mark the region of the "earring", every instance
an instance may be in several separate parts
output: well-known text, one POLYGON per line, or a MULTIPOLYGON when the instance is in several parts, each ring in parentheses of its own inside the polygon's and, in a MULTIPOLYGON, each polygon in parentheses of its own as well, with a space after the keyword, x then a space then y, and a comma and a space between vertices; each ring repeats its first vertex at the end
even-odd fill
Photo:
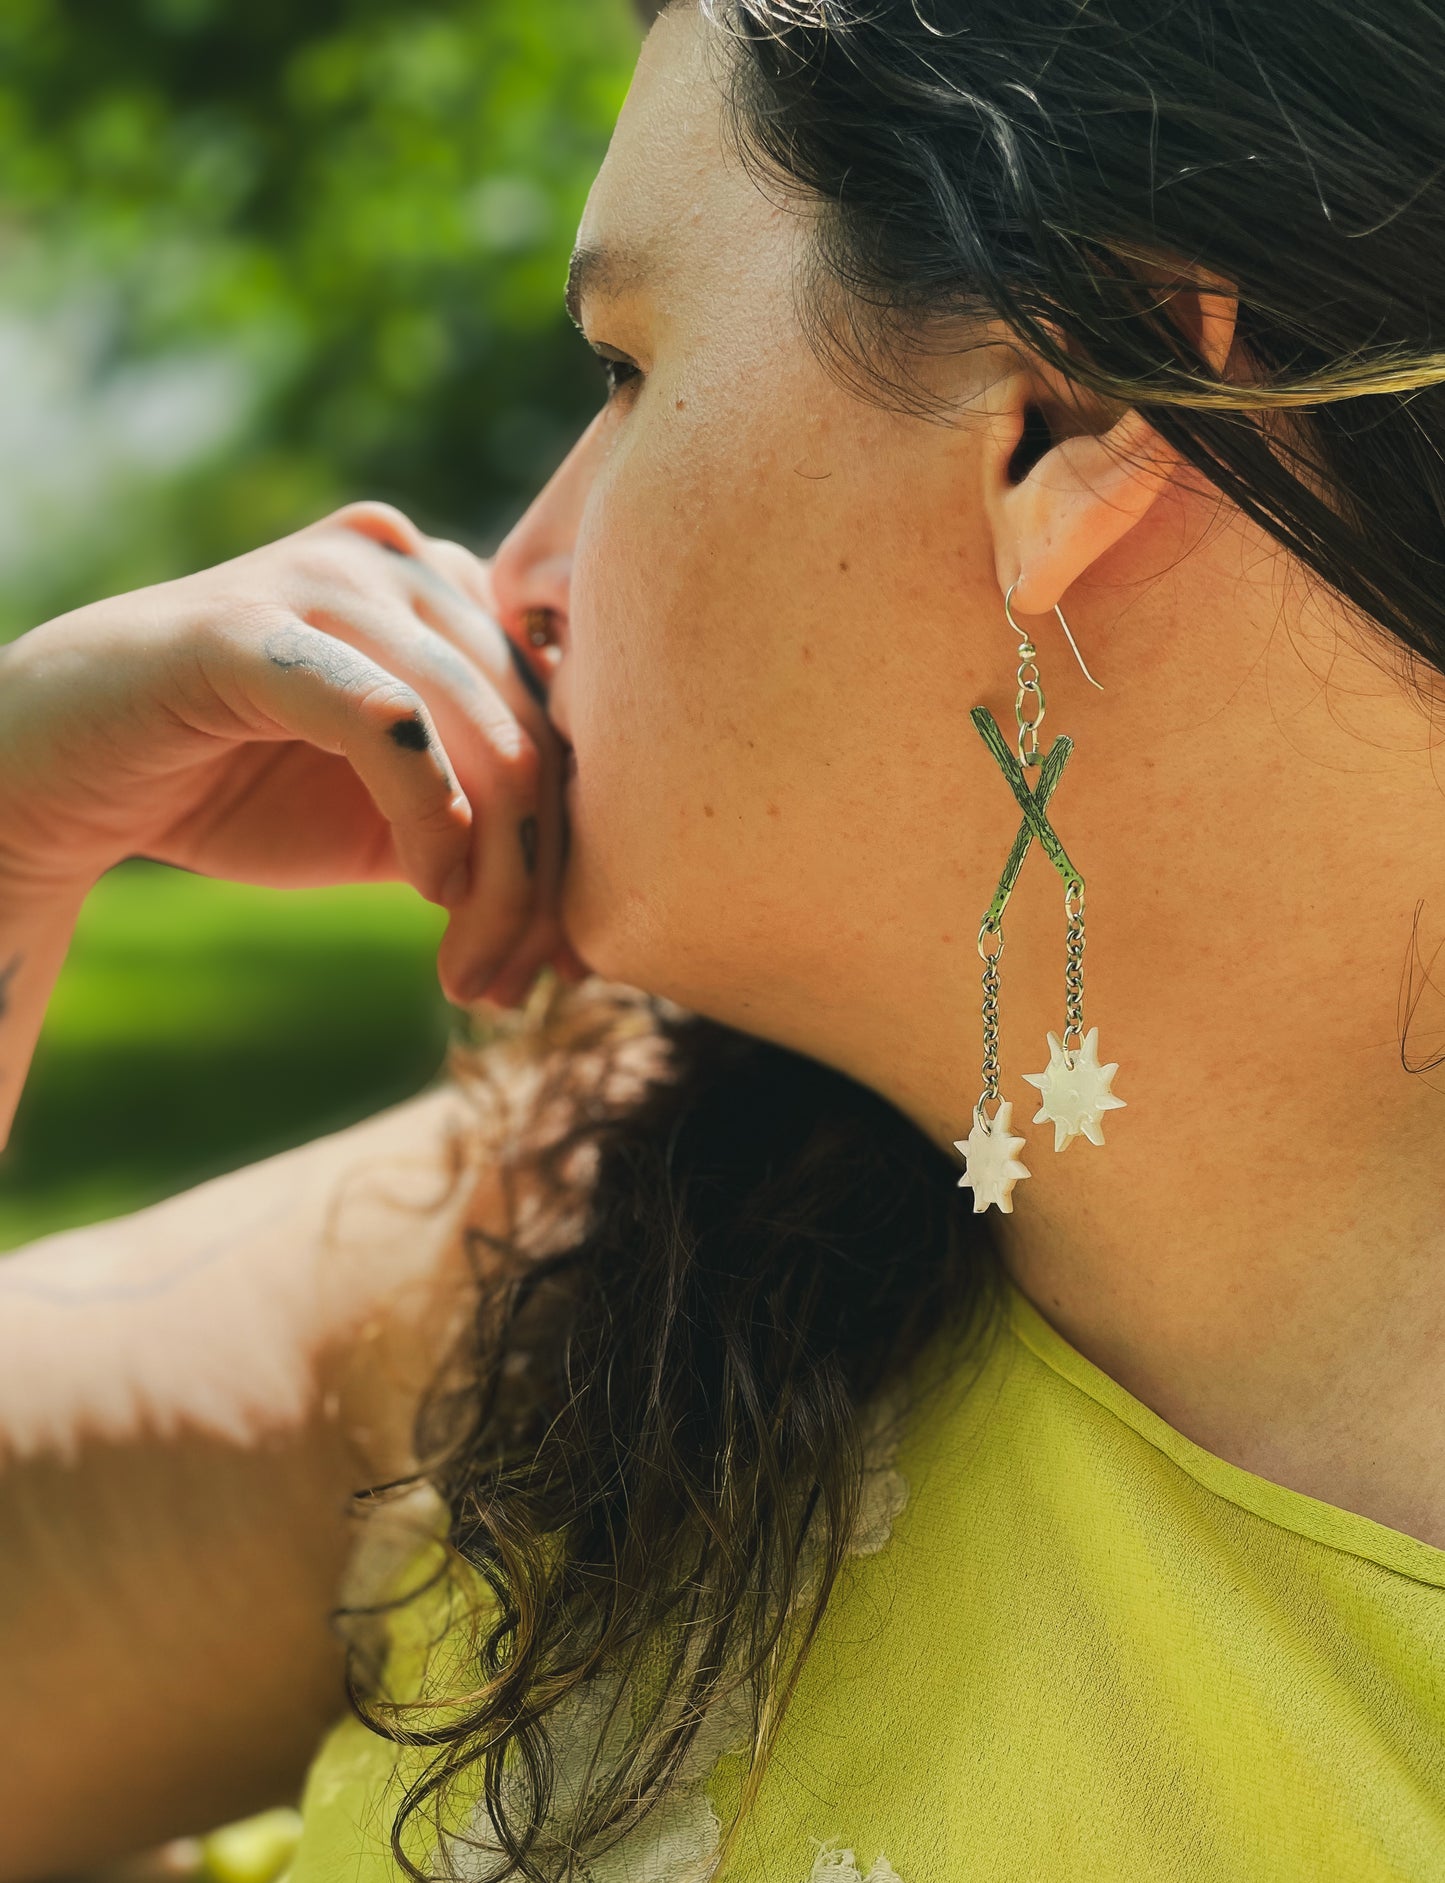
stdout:
MULTIPOLYGON (((998 1075, 998 966, 1003 950, 1002 915, 1034 836, 1064 880, 1066 925, 1066 1022, 1062 1038, 1049 1031, 1050 1064, 1042 1074, 1023 1076, 1042 1096, 1034 1121, 1054 1123, 1056 1153, 1080 1135, 1101 1146, 1103 1113, 1126 1104, 1109 1090, 1118 1062, 1100 1066, 1097 1056, 1097 1027, 1083 1033, 1084 879, 1072 864, 1045 813, 1074 745, 1069 736, 1059 735, 1041 761, 1038 751, 1038 730, 1046 711, 1034 646, 1014 618, 1011 602, 1021 577, 1010 586, 1004 604, 1007 621, 1019 637, 1017 760, 1007 747, 998 724, 985 706, 972 708, 970 717, 999 765, 1022 810, 1024 818, 978 936, 978 951, 983 961, 983 1092, 975 1107, 970 1136, 954 1144, 967 1158, 967 1168, 958 1185, 973 1188, 975 1214, 993 1205, 1011 1214, 1013 1184, 1032 1174, 1018 1157, 1027 1140, 1012 1129, 1012 1102, 1000 1099, 998 1075), (1031 765, 1039 768, 1038 784, 1031 790, 1024 773, 1031 765), (1025 701, 1032 694, 1038 711, 1026 717, 1025 701), (990 1102, 997 1106, 991 1120, 983 1110, 990 1102)), ((1087 680, 1103 690, 1088 672, 1060 607, 1054 609, 1087 680)))

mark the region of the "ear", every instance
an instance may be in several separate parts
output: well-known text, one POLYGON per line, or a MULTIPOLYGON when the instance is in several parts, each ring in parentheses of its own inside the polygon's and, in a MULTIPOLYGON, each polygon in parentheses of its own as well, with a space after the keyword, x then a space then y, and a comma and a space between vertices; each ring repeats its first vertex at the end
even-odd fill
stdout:
MULTIPOLYGON (((1179 465, 1179 454, 1133 409, 1112 408, 1032 356, 1016 356, 1016 363, 992 385, 986 398, 995 433, 985 466, 985 506, 992 522, 998 579, 1003 593, 1018 579, 1015 611, 1032 615, 1051 611, 1074 581, 1146 515, 1179 465)), ((1167 293, 1170 311, 1214 371, 1222 374, 1234 343, 1238 298, 1229 292, 1182 285, 1167 293)))

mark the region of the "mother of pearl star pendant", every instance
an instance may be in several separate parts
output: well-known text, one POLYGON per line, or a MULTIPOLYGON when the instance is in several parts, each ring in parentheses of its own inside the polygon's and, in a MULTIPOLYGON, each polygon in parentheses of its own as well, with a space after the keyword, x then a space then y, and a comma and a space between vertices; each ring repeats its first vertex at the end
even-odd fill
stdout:
POLYGON ((979 1214, 993 1204, 1006 1213, 1012 1213, 1011 1193, 1015 1180, 1032 1175, 1015 1154, 1026 1144, 1026 1137, 1012 1133, 1012 1101, 1001 1100, 991 1125, 984 1119, 980 1109, 975 1111, 975 1122, 968 1138, 954 1143, 967 1159, 967 1169, 959 1181, 959 1187, 971 1186, 974 1194, 973 1211, 979 1214))
POLYGON ((1052 1030, 1047 1035, 1050 1052, 1050 1066, 1040 1075, 1023 1075, 1026 1082, 1036 1085, 1041 1095, 1041 1105, 1032 1122, 1054 1122, 1056 1153, 1081 1134, 1098 1146, 1104 1143, 1101 1126, 1103 1112, 1126 1106, 1109 1088, 1119 1063, 1099 1064, 1097 1056, 1098 1027, 1092 1027, 1085 1036, 1082 1046, 1068 1054, 1052 1030))
MULTIPOLYGON (((1080 1134, 1102 1146, 1102 1117, 1106 1111, 1126 1106, 1109 1088, 1119 1063, 1100 1065, 1097 1056, 1098 1028, 1093 1027, 1072 1054, 1065 1050, 1058 1036, 1049 1031, 1050 1064, 1042 1074, 1022 1076, 1040 1091, 1041 1104, 1032 1122, 1053 1122, 1055 1129, 1055 1151, 1061 1151, 1080 1134)), ((1017 1156, 1027 1139, 1012 1132, 1012 1101, 1001 1101, 991 1125, 978 1113, 968 1139, 955 1142, 955 1148, 965 1154, 968 1167, 958 1184, 973 1187, 975 1214, 994 1204, 1003 1212, 1012 1213, 1011 1192, 1016 1181, 1032 1174, 1017 1156)))

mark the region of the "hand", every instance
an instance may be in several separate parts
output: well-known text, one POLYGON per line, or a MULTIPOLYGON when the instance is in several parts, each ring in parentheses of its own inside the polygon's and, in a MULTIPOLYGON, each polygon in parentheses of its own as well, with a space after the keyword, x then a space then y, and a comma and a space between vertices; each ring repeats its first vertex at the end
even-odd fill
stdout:
POLYGON ((0 650, 0 881, 26 892, 63 895, 128 856, 143 855, 217 877, 282 887, 405 879, 452 914, 438 957, 442 988, 453 1001, 518 998, 547 963, 573 981, 587 972, 564 935, 557 907, 564 859, 563 742, 547 718, 532 655, 513 642, 496 620, 486 565, 459 545, 429 538, 390 506, 363 502, 216 568, 74 610, 0 650))

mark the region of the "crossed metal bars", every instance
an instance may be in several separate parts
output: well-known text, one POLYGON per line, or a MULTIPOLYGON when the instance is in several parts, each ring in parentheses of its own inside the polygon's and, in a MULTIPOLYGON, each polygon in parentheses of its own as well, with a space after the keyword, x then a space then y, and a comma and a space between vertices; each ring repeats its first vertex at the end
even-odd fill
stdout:
POLYGON ((980 927, 980 944, 986 933, 1000 931, 1003 911, 1014 887, 1030 844, 1035 835, 1068 888, 1083 889, 1083 878, 1074 867, 1044 813, 1074 745, 1068 735, 1058 735, 1042 761, 1037 786, 1030 790, 1020 761, 1009 748, 994 717, 986 706, 971 708, 970 717, 998 763, 1022 809, 1024 820, 1015 838, 993 899, 980 927))

